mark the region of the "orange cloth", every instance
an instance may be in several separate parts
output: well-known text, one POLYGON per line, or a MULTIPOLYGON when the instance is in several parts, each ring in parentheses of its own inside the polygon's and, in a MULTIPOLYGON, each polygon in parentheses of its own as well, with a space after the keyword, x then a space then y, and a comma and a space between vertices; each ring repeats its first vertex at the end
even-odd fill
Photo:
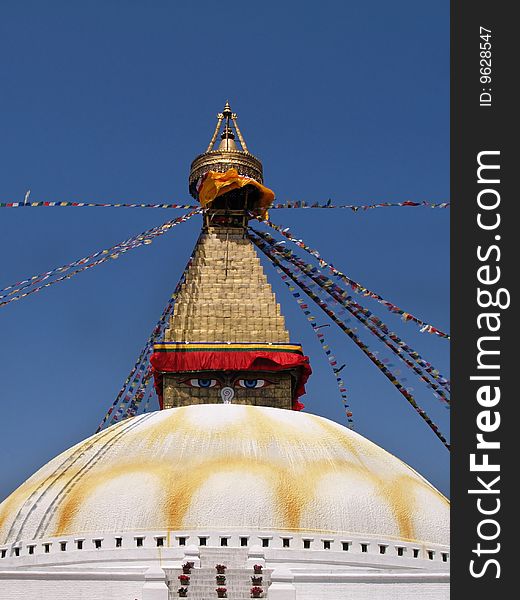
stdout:
POLYGON ((199 201, 203 207, 207 207, 215 198, 235 189, 241 188, 247 185, 252 185, 260 191, 260 196, 258 208, 260 209, 262 218, 267 218, 267 210, 274 200, 275 196, 274 192, 251 178, 239 175, 237 170, 233 168, 223 173, 209 171, 204 178, 198 194, 199 201))

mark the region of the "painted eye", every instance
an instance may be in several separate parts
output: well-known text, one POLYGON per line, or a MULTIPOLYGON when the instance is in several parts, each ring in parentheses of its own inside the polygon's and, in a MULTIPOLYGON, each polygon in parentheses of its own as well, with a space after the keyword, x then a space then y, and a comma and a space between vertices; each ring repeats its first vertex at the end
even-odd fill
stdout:
POLYGON ((211 379, 199 378, 197 379, 191 379, 186 381, 189 385, 193 387, 204 388, 209 388, 214 387, 218 384, 216 379, 211 379))
POLYGON ((238 379, 238 386, 248 389, 256 389, 264 387, 270 383, 266 380, 262 379, 238 379))

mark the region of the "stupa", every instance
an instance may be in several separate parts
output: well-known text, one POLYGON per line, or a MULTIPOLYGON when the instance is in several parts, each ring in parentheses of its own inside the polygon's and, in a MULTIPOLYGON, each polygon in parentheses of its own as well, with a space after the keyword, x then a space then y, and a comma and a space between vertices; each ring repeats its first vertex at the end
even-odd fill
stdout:
POLYGON ((151 361, 161 410, 121 421, 72 447, 41 468, 0 505, 0 600, 19 598, 113 600, 169 600, 181 597, 202 600, 220 597, 241 600, 257 596, 277 600, 326 599, 440 599, 449 598, 449 501, 408 465, 360 435, 330 420, 302 412, 301 398, 312 369, 300 345, 291 340, 281 311, 256 253, 245 233, 249 219, 265 215, 275 195, 264 185, 262 163, 248 151, 234 113, 227 102, 206 151, 192 162, 188 189, 204 208, 202 230, 164 339, 156 343, 151 361))

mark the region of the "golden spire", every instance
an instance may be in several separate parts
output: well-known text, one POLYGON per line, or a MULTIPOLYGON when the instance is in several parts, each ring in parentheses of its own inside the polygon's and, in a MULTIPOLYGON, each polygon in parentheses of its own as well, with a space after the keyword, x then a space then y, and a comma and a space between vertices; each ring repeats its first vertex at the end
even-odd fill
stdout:
POLYGON ((303 386, 311 371, 300 345, 291 343, 284 319, 255 249, 245 235, 248 221, 255 215, 264 215, 274 198, 274 192, 262 185, 262 163, 248 151, 237 123, 237 116, 226 101, 223 112, 217 114, 217 124, 207 150, 193 161, 190 174, 190 191, 203 207, 204 225, 192 260, 176 299, 175 306, 162 342, 155 344, 152 360, 161 407, 168 408, 195 404, 228 403, 260 405, 299 410, 302 406, 297 400, 304 390, 303 386), (220 133, 219 146, 214 148, 220 133))
POLYGON ((253 179, 259 183, 263 183, 263 170, 261 161, 249 152, 246 144, 237 122, 237 114, 233 112, 228 101, 227 101, 222 112, 217 114, 217 123, 213 135, 205 152, 194 159, 191 166, 189 180, 189 186, 190 194, 198 200, 197 185, 201 178, 209 171, 223 173, 232 168, 236 169, 239 174, 253 179), (214 149, 220 131, 222 130, 218 147, 214 149), (237 144, 237 137, 240 147, 237 144))

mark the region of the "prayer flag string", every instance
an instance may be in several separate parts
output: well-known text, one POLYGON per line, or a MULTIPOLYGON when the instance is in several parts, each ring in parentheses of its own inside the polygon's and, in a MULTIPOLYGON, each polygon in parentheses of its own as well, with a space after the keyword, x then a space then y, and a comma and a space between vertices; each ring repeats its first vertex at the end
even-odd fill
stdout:
POLYGON ((145 378, 142 383, 139 390, 136 394, 136 398, 135 402, 130 405, 127 410, 124 416, 124 419, 132 417, 136 415, 139 411, 141 405, 145 397, 147 398, 142 411, 143 414, 147 412, 151 401, 154 395, 154 387, 151 383, 153 374, 150 371, 150 375, 145 378), (142 394, 140 393, 142 390, 142 394))
POLYGON ((344 307, 359 320, 410 368, 418 375, 441 401, 448 405, 450 401, 441 387, 449 391, 450 387, 449 382, 439 371, 421 357, 418 353, 395 334, 389 330, 386 324, 370 311, 356 302, 340 287, 331 280, 324 276, 318 268, 306 263, 294 254, 291 250, 284 247, 267 233, 252 230, 264 240, 278 254, 301 270, 337 302, 344 307), (401 354, 404 350, 420 368, 418 368, 401 354), (424 374, 422 368, 428 375, 437 381, 439 385, 430 381, 424 374), (396 343, 398 347, 394 346, 391 341, 396 343))
POLYGON ((346 282, 356 294, 361 294, 366 297, 373 299, 385 306, 391 312, 401 315, 402 320, 406 322, 410 321, 414 322, 420 326, 420 331, 429 333, 445 338, 450 339, 450 335, 438 329, 431 325, 383 298, 378 294, 366 288, 343 273, 334 267, 334 265, 324 260, 318 251, 309 247, 302 239, 297 238, 286 228, 279 226, 268 220, 261 221, 278 232, 297 246, 301 248, 316 258, 322 268, 326 267, 338 278, 346 282))
MULTIPOLYGON (((403 355, 402 351, 405 347, 411 349, 403 342, 394 334, 388 337, 394 341, 398 340, 403 343, 396 346, 387 339, 387 335, 383 331, 373 324, 371 320, 365 316, 366 309, 357 305, 360 309, 355 308, 346 298, 341 300, 335 296, 334 292, 330 292, 326 289, 325 292, 330 294, 334 303, 344 307, 357 319, 374 335, 381 341, 422 380, 438 399, 445 404, 448 409, 451 403, 450 399, 441 386, 429 380, 421 369, 403 355)), ((428 372, 431 373, 434 368, 430 367, 428 372)), ((439 375, 431 376, 435 379, 439 375)), ((324 299, 328 303, 330 299, 324 299)))
POLYGON ((280 209, 290 208, 311 209, 348 209, 354 212, 363 211, 379 208, 408 207, 446 208, 450 206, 450 202, 434 203, 426 201, 416 202, 412 201, 394 202, 386 202, 360 205, 344 204, 336 205, 330 199, 326 202, 322 203, 316 202, 311 204, 304 201, 289 201, 274 204, 269 208, 280 209))
POLYGON ((168 221, 162 225, 148 230, 110 248, 99 251, 89 256, 24 280, 4 288, 0 291, 9 293, 0 295, 0 299, 9 298, 0 302, 0 307, 29 296, 62 281, 70 279, 77 274, 100 264, 108 260, 116 259, 121 255, 132 249, 152 243, 153 239, 164 234, 173 227, 189 219, 200 212, 200 208, 172 220, 168 221), (39 286, 35 285, 60 273, 66 272, 78 265, 83 265, 79 268, 39 286), (18 293, 27 288, 28 292, 18 293))
POLYGON ((186 210, 200 208, 199 205, 188 204, 162 203, 149 204, 145 203, 98 203, 76 202, 51 202, 44 201, 40 202, 32 202, 26 203, 22 202, 0 203, 0 208, 60 208, 67 207, 84 208, 88 207, 107 208, 147 208, 170 209, 182 209, 186 210))
MULTIPOLYGON (((175 301, 185 280, 187 272, 192 264, 195 247, 176 286, 156 325, 152 331, 140 354, 112 404, 105 415, 97 428, 96 433, 100 431, 109 420, 109 425, 113 422, 118 421, 125 411, 120 409, 119 404, 122 398, 125 406, 128 405, 127 412, 132 410, 133 406, 131 404, 133 392, 137 393, 144 392, 150 380, 151 372, 149 364, 149 358, 153 349, 153 345, 163 334, 169 318, 173 311, 175 301), (142 381, 149 379, 144 386, 142 381)), ((137 405, 135 408, 137 413, 137 405)), ((149 403, 150 397, 147 402, 149 403)))
POLYGON ((300 293, 296 289, 287 279, 280 267, 276 267, 276 270, 279 274, 282 280, 286 285, 302 311, 313 330, 324 352, 333 372, 340 394, 344 408, 347 421, 349 428, 353 429, 353 415, 351 407, 348 403, 347 390, 344 382, 339 373, 346 365, 343 365, 338 368, 337 358, 333 353, 326 339, 324 334, 321 330, 324 326, 319 326, 316 322, 316 317, 308 310, 308 306, 302 298, 300 293))
MULTIPOLYGON (((273 204, 269 209, 348 209, 354 212, 370 210, 375 208, 410 207, 443 208, 449 208, 450 202, 436 203, 425 201, 416 202, 412 201, 394 202, 385 202, 369 204, 335 204, 330 200, 321 203, 317 202, 311 203, 299 200, 297 201, 286 201, 273 204)), ((0 203, 0 208, 60 208, 67 207, 84 208, 88 207, 107 208, 141 208, 164 209, 183 209, 187 210, 198 208, 198 205, 173 203, 111 203, 79 202, 63 201, 65 202, 51 201, 41 201, 39 202, 18 202, 0 203)))
POLYGON ((147 399, 144 405, 142 412, 143 414, 148 412, 151 401, 153 397, 153 394, 151 389, 150 389, 147 396, 147 399))
MULTIPOLYGON (((136 414, 148 388, 153 375, 151 366, 148 365, 142 378, 140 381, 137 377, 134 384, 129 388, 130 393, 125 396, 116 411, 112 413, 112 416, 107 426, 111 425, 115 422, 128 418, 136 414)), ((149 359, 149 353, 145 356, 149 359)))
POLYGON ((437 425, 431 420, 427 414, 418 404, 410 392, 402 385, 391 371, 359 338, 335 313, 326 303, 322 300, 286 266, 282 263, 266 242, 254 234, 249 233, 248 237, 257 247, 297 285, 331 318, 380 370, 383 374, 405 398, 408 402, 427 424, 434 433, 441 441, 445 447, 449 450, 450 446, 446 439, 440 431, 437 425))
POLYGON ((116 258, 121 251, 130 247, 136 247, 139 241, 149 245, 151 239, 164 233, 164 229, 170 224, 172 226, 178 223, 186 220, 192 216, 192 214, 188 214, 166 223, 160 226, 152 228, 142 233, 132 237, 109 248, 101 250, 65 265, 55 268, 43 273, 15 283, 0 290, 0 292, 9 292, 6 294, 0 295, 0 299, 13 295, 28 287, 45 280, 56 274, 65 272, 74 267, 88 263, 99 256, 110 255, 110 258, 116 258))

